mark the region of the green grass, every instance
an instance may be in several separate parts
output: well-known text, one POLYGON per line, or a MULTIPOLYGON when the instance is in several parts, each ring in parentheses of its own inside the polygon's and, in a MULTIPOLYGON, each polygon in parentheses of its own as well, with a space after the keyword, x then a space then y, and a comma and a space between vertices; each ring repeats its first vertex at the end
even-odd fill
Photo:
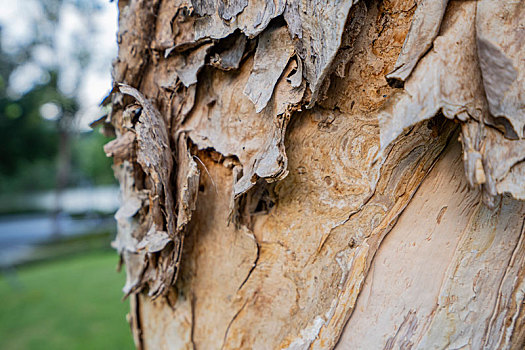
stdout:
POLYGON ((123 273, 116 273, 115 268, 118 258, 115 252, 97 252, 23 268, 12 274, 0 276, 0 349, 125 349, 133 349, 132 337, 125 316, 128 311, 128 302, 121 302, 122 294, 121 290, 125 278, 123 273))

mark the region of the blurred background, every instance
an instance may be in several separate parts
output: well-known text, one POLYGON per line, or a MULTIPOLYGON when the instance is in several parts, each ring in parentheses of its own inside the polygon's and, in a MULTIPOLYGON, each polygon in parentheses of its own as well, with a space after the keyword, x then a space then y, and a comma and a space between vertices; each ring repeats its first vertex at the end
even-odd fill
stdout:
POLYGON ((109 140, 97 130, 90 129, 89 124, 107 113, 99 104, 111 88, 111 61, 116 56, 117 4, 108 0, 0 0, 0 349, 125 349, 133 347, 128 325, 126 321, 127 303, 121 301, 124 276, 115 272, 119 256, 109 248, 116 231, 113 215, 118 206, 118 188, 111 171, 111 160, 105 157, 102 147, 109 140))

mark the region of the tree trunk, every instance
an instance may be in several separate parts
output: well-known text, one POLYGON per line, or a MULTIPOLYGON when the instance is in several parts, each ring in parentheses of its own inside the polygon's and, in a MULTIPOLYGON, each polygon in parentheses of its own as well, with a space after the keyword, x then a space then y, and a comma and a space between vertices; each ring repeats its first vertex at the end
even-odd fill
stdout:
POLYGON ((123 204, 117 213, 118 234, 114 244, 126 266, 127 280, 124 291, 131 301, 130 322, 138 349, 270 349, 517 348, 525 347, 524 277, 525 157, 524 125, 525 65, 525 8, 520 1, 373 0, 345 1, 253 0, 119 0, 119 55, 114 65, 115 86, 110 97, 112 110, 108 120, 118 137, 104 148, 114 159, 116 176, 120 180, 123 204))

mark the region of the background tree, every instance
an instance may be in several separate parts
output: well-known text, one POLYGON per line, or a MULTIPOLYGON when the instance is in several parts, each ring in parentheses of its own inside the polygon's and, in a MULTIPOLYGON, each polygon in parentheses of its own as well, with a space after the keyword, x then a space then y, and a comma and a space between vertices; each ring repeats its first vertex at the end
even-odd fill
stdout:
POLYGON ((119 55, 114 65, 111 122, 118 137, 104 148, 114 159, 124 202, 116 217, 120 228, 115 244, 126 266, 127 282, 123 290, 131 299, 130 320, 138 348, 318 349, 333 348, 521 348, 524 343, 523 283, 524 235, 524 184, 523 43, 524 7, 517 1, 334 1, 200 1, 120 0, 119 55))
POLYGON ((43 1, 32 1, 6 6, 0 21, 2 42, 0 56, 0 132, 4 151, 0 157, 0 192, 6 194, 63 188, 67 186, 80 186, 113 183, 111 172, 108 168, 110 164, 99 148, 108 140, 95 132, 86 131, 86 114, 96 117, 100 111, 86 110, 89 105, 83 90, 87 75, 95 76, 97 71, 103 69, 103 54, 90 52, 91 38, 97 38, 96 15, 101 3, 90 1, 47 0, 43 1), (81 12, 92 14, 84 20, 88 28, 80 32, 63 28, 65 23, 74 13, 81 12), (10 11, 19 17, 17 21, 19 25, 13 25, 12 18, 7 19, 10 11), (10 27, 25 28, 20 35, 10 27), (22 15, 14 10, 29 12, 22 15), (88 152, 90 157, 85 159, 88 152))

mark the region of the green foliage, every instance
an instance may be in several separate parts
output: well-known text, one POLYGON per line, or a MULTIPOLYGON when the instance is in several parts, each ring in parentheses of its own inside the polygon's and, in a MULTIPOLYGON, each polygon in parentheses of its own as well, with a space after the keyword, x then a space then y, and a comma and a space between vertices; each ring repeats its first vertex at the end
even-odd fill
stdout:
POLYGON ((0 349, 7 349, 133 349, 132 338, 125 317, 129 303, 120 301, 122 295, 121 288, 124 283, 124 274, 116 274, 115 269, 118 259, 115 253, 104 252, 81 256, 21 269, 16 276, 0 277, 0 349))
POLYGON ((96 130, 90 132, 81 134, 73 140, 72 150, 73 182, 80 185, 87 184, 104 185, 117 183, 111 170, 112 160, 106 156, 103 150, 103 145, 112 140, 104 136, 96 130))
MULTIPOLYGON (((32 174, 37 185, 41 183, 40 178, 49 174, 48 170, 53 167, 58 148, 58 131, 56 122, 45 120, 40 116, 39 109, 41 105, 51 100, 60 103, 65 110, 73 110, 75 106, 74 102, 58 94, 56 87, 56 74, 53 74, 48 84, 42 86, 38 86, 17 100, 12 100, 7 94, 4 87, 0 92, 0 140, 2 140, 3 150, 0 154, 0 177, 3 181, 2 190, 6 191, 14 184, 22 184, 20 177, 24 178, 28 174, 32 174), (46 170, 40 174, 38 170, 46 170)), ((31 188, 36 184, 26 183, 31 188)))
POLYGON ((0 194, 10 194, 20 192, 32 192, 40 190, 50 189, 54 188, 56 181, 56 167, 54 159, 39 158, 32 161, 22 160, 18 160, 18 170, 11 174, 6 174, 0 173, 0 194))

